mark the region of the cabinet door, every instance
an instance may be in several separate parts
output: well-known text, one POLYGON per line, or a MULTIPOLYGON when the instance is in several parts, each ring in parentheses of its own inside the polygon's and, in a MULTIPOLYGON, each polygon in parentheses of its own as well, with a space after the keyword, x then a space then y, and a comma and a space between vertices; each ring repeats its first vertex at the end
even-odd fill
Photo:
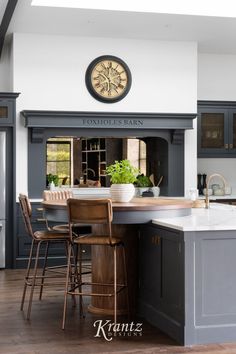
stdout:
POLYGON ((184 322, 184 253, 184 248, 183 237, 177 232, 169 230, 161 229, 160 228, 159 233, 161 236, 161 263, 160 286, 160 307, 163 312, 169 316, 179 321, 184 322))
POLYGON ((200 107, 198 111, 198 153, 199 157, 215 157, 223 155, 227 155, 229 151, 228 132, 228 122, 229 124, 228 110, 219 108, 208 108, 200 107))
POLYGON ((229 153, 235 155, 236 153, 236 109, 230 109, 229 112, 229 153))
POLYGON ((158 310, 179 321, 184 321, 184 248, 183 237, 177 232, 165 229, 155 226, 144 226, 140 235, 139 252, 139 297, 145 304, 158 310))

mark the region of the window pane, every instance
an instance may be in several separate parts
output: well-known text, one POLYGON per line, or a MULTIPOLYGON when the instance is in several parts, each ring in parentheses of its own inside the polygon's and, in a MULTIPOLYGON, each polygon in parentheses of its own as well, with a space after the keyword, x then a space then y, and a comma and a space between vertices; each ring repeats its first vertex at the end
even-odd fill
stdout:
POLYGON ((57 143, 55 139, 50 139, 50 141, 51 142, 47 142, 47 174, 57 175, 59 179, 59 185, 63 184, 71 184, 71 176, 70 178, 71 170, 71 147, 70 142, 66 143, 64 138, 64 143, 60 142, 58 138, 57 143), (52 141, 54 142, 52 144, 51 141, 52 141))
POLYGON ((59 177, 59 178, 63 178, 70 175, 70 162, 62 161, 64 162, 47 162, 47 174, 51 173, 51 174, 60 176, 59 177))
POLYGON ((224 148, 224 114, 222 113, 204 113, 202 114, 201 125, 201 147, 204 148, 224 148))
POLYGON ((47 146, 47 161, 66 161, 70 160, 70 144, 50 143, 48 143, 47 146))
POLYGON ((1 106, 0 109, 0 119, 3 118, 8 118, 8 107, 6 106, 1 106))

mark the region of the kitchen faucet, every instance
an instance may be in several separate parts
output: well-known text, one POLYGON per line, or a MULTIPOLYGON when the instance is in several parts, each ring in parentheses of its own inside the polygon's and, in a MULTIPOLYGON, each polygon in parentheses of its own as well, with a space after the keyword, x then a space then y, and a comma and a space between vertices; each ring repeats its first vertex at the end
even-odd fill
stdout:
POLYGON ((218 177, 222 179, 224 187, 224 191, 225 190, 226 184, 227 184, 225 178, 221 175, 216 173, 211 175, 210 175, 208 179, 206 187, 205 200, 205 208, 208 209, 209 209, 210 204, 209 201, 209 196, 208 192, 210 181, 213 177, 218 177))

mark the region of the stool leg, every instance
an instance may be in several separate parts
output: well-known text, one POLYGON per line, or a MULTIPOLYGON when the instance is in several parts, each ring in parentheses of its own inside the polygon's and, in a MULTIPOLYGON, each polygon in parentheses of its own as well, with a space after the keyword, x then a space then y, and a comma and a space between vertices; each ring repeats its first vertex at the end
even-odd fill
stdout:
POLYGON ((33 295, 36 282, 37 271, 38 265, 39 252, 41 244, 41 242, 40 241, 37 245, 35 260, 34 271, 32 278, 31 290, 30 295, 28 307, 27 316, 27 320, 31 319, 30 318, 31 311, 32 305, 33 295))
POLYGON ((69 281, 71 269, 71 261, 72 245, 70 242, 68 246, 67 264, 66 281, 65 287, 64 302, 63 316, 62 327, 63 331, 65 328, 66 315, 67 307, 67 296, 69 284, 69 281))
MULTIPOLYGON (((76 262, 76 258, 73 246, 71 249, 72 254, 71 255, 73 259, 73 263, 70 263, 70 280, 71 284, 75 284, 76 282, 75 283, 75 279, 77 276, 76 271, 77 267, 75 267, 76 262), (72 272, 73 266, 74 264, 74 273, 72 272)), ((76 307, 76 296, 74 295, 72 295, 72 298, 74 303, 74 307, 76 307)), ((68 244, 66 242, 66 249, 68 248, 68 244)), ((68 255, 68 250, 66 251, 67 253, 68 255)))
POLYGON ((34 240, 33 238, 31 245, 30 253, 27 267, 25 278, 24 288, 23 291, 21 305, 20 309, 21 311, 23 310, 25 298, 27 286, 27 282, 28 280, 31 267, 33 251, 34 247, 34 240))
POLYGON ((114 257, 114 322, 116 325, 117 319, 117 248, 118 247, 114 246, 114 251, 113 249, 114 257))
POLYGON ((124 274, 124 283, 126 287, 126 296, 127 306, 128 318, 130 321, 130 314, 129 299, 129 295, 128 282, 127 269, 126 264, 126 260, 125 249, 123 245, 122 247, 123 258, 124 274))
POLYGON ((42 295, 44 283, 44 279, 46 271, 47 260, 48 256, 49 244, 49 242, 46 242, 46 246, 44 259, 44 263, 42 273, 41 285, 40 287, 39 300, 43 299, 42 298, 42 295))
MULTIPOLYGON (((79 243, 79 272, 78 277, 79 287, 78 287, 80 294, 82 291, 82 260, 82 247, 79 243)), ((80 317, 85 317, 83 310, 83 298, 81 294, 79 296, 80 312, 80 317)), ((76 260, 76 267, 77 265, 77 258, 76 260)))

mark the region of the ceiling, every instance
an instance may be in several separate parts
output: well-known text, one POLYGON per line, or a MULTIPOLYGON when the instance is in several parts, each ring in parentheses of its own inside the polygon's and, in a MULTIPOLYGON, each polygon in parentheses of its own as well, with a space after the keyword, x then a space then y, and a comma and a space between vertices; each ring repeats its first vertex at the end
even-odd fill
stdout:
POLYGON ((1 23, 5 10, 8 0, 1 0, 0 3, 0 23, 1 23))
MULTIPOLYGON (((198 51, 203 53, 236 54, 236 18, 231 18, 164 14, 131 12, 76 9, 41 7, 34 7, 30 6, 31 0, 22 0, 18 2, 10 24, 8 30, 8 34, 14 32, 46 34, 73 36, 84 36, 103 37, 124 38, 179 41, 194 41, 198 42, 198 51)), ((1 9, 7 1, 0 0, 0 15, 1 9)))

